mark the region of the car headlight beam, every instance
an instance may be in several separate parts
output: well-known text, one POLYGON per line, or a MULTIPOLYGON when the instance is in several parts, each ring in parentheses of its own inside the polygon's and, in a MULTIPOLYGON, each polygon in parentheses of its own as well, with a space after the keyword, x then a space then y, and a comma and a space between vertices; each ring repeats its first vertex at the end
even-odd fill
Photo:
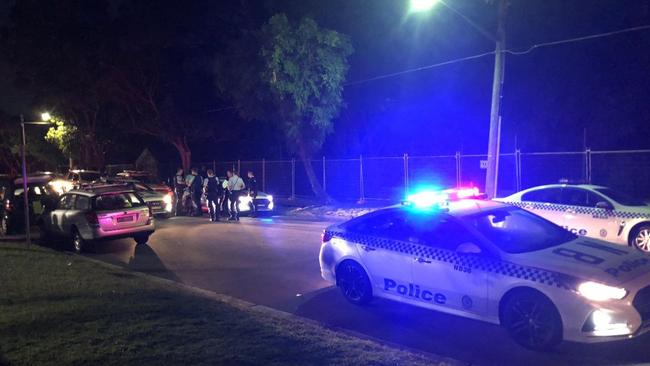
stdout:
POLYGON ((623 288, 614 287, 591 281, 581 283, 578 287, 578 293, 589 300, 596 301, 618 300, 622 299, 627 295, 627 291, 623 288))

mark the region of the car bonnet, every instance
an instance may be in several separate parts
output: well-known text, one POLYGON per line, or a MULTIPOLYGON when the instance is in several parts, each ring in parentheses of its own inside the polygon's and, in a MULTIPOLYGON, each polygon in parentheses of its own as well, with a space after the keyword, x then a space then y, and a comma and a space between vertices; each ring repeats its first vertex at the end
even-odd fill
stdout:
POLYGON ((650 256, 628 247, 608 243, 601 241, 580 237, 569 242, 553 247, 538 251, 511 255, 511 261, 522 265, 536 267, 568 275, 585 280, 590 280, 612 285, 619 285, 644 275, 650 274, 650 256))

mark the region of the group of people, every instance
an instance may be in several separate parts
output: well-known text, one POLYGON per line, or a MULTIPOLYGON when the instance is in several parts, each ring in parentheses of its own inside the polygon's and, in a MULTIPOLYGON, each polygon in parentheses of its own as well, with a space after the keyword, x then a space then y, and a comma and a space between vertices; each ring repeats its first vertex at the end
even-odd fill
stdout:
POLYGON ((226 172, 227 178, 221 183, 212 169, 207 169, 205 176, 200 175, 198 169, 192 168, 190 174, 184 175, 183 169, 179 167, 173 181, 173 185, 175 196, 175 202, 174 207, 176 215, 203 216, 202 205, 202 197, 205 196, 211 222, 216 222, 223 216, 227 216, 229 221, 239 221, 240 207, 240 197, 247 195, 252 198, 249 203, 251 215, 256 216, 256 209, 254 201, 258 194, 256 177, 252 171, 248 171, 246 183, 239 175, 237 171, 231 169, 226 172))

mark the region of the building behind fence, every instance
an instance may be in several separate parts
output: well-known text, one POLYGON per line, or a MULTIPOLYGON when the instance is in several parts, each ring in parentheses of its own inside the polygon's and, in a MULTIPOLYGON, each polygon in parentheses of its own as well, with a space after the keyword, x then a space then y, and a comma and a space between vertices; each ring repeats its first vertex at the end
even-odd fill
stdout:
MULTIPOLYGON (((406 193, 423 186, 451 187, 472 185, 484 189, 487 156, 457 153, 452 155, 427 156, 371 157, 362 156, 346 159, 323 158, 311 161, 318 180, 330 196, 339 200, 387 200, 396 201, 402 199, 406 193)), ((498 196, 504 196, 532 186, 556 183, 563 179, 607 186, 644 198, 650 198, 650 150, 594 151, 588 149, 584 151, 568 152, 522 152, 504 153, 500 155, 498 178, 498 196)), ((313 193, 304 168, 299 160, 262 160, 251 161, 218 161, 195 163, 196 167, 211 168, 220 176, 224 176, 227 169, 236 169, 244 174, 249 170, 255 172, 260 186, 264 191, 280 197, 313 197, 313 193)), ((175 167, 169 167, 168 171, 173 172, 175 167)))

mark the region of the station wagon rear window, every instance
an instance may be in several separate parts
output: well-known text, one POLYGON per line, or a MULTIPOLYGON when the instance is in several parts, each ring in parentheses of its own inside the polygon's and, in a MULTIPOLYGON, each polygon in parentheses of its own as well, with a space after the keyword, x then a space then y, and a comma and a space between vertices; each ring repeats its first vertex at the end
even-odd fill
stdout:
POLYGON ((95 206, 96 210, 101 211, 115 210, 126 209, 145 206, 145 203, 135 194, 131 192, 125 193, 118 193, 104 194, 99 196, 95 198, 95 206))

